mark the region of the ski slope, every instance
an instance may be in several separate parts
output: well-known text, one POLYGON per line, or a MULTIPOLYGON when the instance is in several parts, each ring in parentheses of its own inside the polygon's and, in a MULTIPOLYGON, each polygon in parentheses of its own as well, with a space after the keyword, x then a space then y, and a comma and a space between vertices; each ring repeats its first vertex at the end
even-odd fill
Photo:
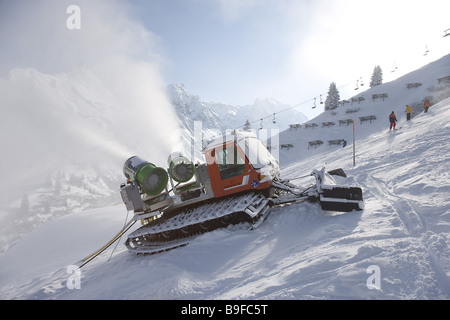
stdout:
MULTIPOLYGON (((387 299, 450 299, 450 181, 449 172, 450 98, 433 105, 427 114, 420 114, 407 123, 404 119, 404 104, 418 100, 428 93, 428 87, 450 68, 450 55, 433 64, 379 88, 373 88, 364 94, 380 89, 390 94, 384 103, 366 98, 359 111, 364 115, 375 113, 377 120, 372 123, 356 124, 356 166, 352 165, 351 127, 300 129, 302 134, 294 130, 283 132, 279 141, 294 144, 294 148, 280 152, 283 178, 302 177, 291 182, 307 187, 314 179, 306 175, 325 162, 328 169, 343 167, 349 177, 339 182, 355 183, 363 188, 365 211, 340 214, 321 211, 318 205, 305 203, 276 208, 258 229, 249 231, 248 226, 240 225, 202 235, 185 247, 153 256, 137 256, 127 252, 122 240, 114 251, 110 249, 81 270, 80 289, 70 289, 71 274, 67 268, 105 243, 123 227, 127 211, 121 206, 98 209, 74 214, 48 222, 27 236, 0 257, 0 299, 387 299), (326 140, 344 138, 349 142, 346 148, 326 145, 308 149, 306 142, 317 139, 326 140), (393 109, 398 114, 400 131, 388 132, 387 116, 393 109), (403 82, 416 81, 415 77, 430 78, 422 87, 408 92, 403 82)), ((310 122, 320 123, 338 119, 335 115, 325 113, 310 122)))

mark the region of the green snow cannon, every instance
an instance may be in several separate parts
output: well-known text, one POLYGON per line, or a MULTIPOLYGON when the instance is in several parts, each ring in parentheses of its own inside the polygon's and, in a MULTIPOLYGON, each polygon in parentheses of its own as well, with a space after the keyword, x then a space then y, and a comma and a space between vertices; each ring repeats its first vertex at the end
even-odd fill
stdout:
POLYGON ((173 180, 177 182, 182 183, 189 181, 194 176, 195 170, 194 166, 190 160, 189 160, 180 153, 176 152, 170 155, 168 159, 169 172, 170 176, 173 180))
POLYGON ((123 168, 123 172, 128 179, 135 180, 141 188, 143 192, 149 195, 157 195, 161 193, 166 187, 168 182, 168 175, 165 169, 157 167, 153 164, 143 160, 137 156, 133 156, 126 161, 123 168))

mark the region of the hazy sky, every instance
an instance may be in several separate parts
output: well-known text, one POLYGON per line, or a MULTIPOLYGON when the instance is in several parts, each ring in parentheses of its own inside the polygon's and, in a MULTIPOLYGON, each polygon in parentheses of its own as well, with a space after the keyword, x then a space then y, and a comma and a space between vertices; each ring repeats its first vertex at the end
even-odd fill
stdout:
POLYGON ((175 113, 163 90, 167 86, 161 76, 162 60, 154 34, 146 29, 141 22, 134 17, 130 6, 125 3, 111 0, 91 0, 75 1, 81 9, 81 29, 72 29, 72 14, 67 14, 67 8, 72 4, 72 0, 0 0, 0 148, 3 156, 0 162, 0 175, 4 183, 0 187, 0 203, 18 195, 22 198, 25 185, 33 186, 48 181, 50 177, 67 165, 77 164, 81 168, 95 167, 99 171, 114 167, 117 174, 121 174, 121 167, 128 157, 138 154, 153 162, 164 164, 173 147, 169 138, 178 129, 179 123, 175 113))
MULTIPOLYGON (((255 98, 271 97, 290 105, 295 105, 327 93, 330 82, 335 81, 343 99, 355 94, 356 81, 362 78, 367 88, 374 66, 381 65, 386 82, 450 53, 450 37, 443 38, 444 30, 450 28, 450 0, 379 0, 375 1, 357 0, 116 0, 107 1, 53 0, 0 0, 0 39, 2 46, 0 57, 0 74, 4 75, 12 67, 34 67, 43 72, 56 72, 82 64, 93 65, 100 61, 105 66, 111 55, 120 55, 132 59, 151 62, 164 83, 182 82, 190 92, 208 101, 239 105, 252 104, 255 98), (66 30, 67 7, 72 4, 78 5, 81 10, 80 30, 66 30), (430 53, 423 56, 427 47, 430 53)), ((307 102, 298 108, 310 118, 320 112, 321 108, 311 110, 312 102, 307 102)))
MULTIPOLYGON (((136 0, 129 2, 139 8, 138 16, 148 28, 158 36, 162 54, 166 59, 163 75, 167 82, 183 82, 188 90, 206 100, 240 105, 253 103, 256 97, 272 97, 282 102, 293 105, 327 93, 330 82, 335 81, 341 90, 341 98, 348 98, 355 93, 356 81, 362 79, 367 88, 374 67, 379 64, 382 68, 386 82, 450 53, 450 37, 443 38, 444 30, 450 28, 450 0, 379 0, 375 1, 357 0, 185 0, 156 1, 136 0), (427 48, 429 55, 423 56, 427 48), (396 67, 397 72, 390 73, 396 67)), ((312 111, 310 102, 300 107, 308 116, 324 110, 312 111)))

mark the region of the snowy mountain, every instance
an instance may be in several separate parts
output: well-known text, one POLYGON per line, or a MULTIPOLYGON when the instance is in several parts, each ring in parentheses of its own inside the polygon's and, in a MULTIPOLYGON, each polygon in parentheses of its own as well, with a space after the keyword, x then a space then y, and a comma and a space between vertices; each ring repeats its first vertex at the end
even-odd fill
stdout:
MULTIPOLYGON (((117 189, 124 177, 120 169, 127 158, 136 154, 160 166, 165 166, 170 152, 179 151, 188 154, 194 132, 194 121, 199 121, 205 133, 211 135, 242 125, 243 117, 250 119, 251 114, 271 114, 272 110, 279 110, 286 106, 273 100, 257 100, 253 106, 237 107, 223 104, 203 102, 198 96, 191 95, 182 84, 170 85, 166 92, 161 89, 161 96, 145 87, 130 88, 131 84, 119 83, 112 84, 86 67, 58 74, 45 74, 33 69, 13 69, 6 79, 0 79, 1 103, 9 109, 0 120, 4 134, 0 138, 1 148, 10 152, 2 160, 1 174, 4 182, 0 190, 0 253, 4 251, 25 235, 40 225, 56 217, 106 205, 121 203, 117 189), (181 127, 181 143, 175 135, 181 127), (133 92, 141 99, 136 101, 133 92), (9 168, 17 168, 14 172, 9 168)), ((299 121, 307 121, 304 116, 295 111, 299 121)), ((287 123, 287 118, 280 118, 279 126, 287 123)))
MULTIPOLYGON (((249 231, 247 226, 236 226, 199 236, 187 246, 166 253, 150 256, 137 256, 127 252, 122 241, 82 269, 79 275, 67 267, 100 247, 114 236, 122 227, 127 215, 123 204, 83 211, 46 222, 0 256, 0 298, 5 299, 398 299, 450 299, 450 179, 449 175, 450 125, 450 85, 442 79, 450 75, 450 54, 393 82, 370 88, 336 109, 325 112, 300 127, 281 132, 279 146, 291 144, 290 149, 284 148, 279 153, 283 177, 306 187, 313 182, 307 174, 325 162, 328 169, 343 167, 352 182, 363 188, 365 211, 342 214, 324 213, 316 204, 302 203, 273 209, 266 221, 255 230, 249 231), (432 99, 432 105, 428 113, 419 113, 408 123, 404 114, 406 103, 418 109, 426 96, 432 99), (356 166, 352 164, 352 127, 345 120, 355 120, 356 138, 356 166), (387 116, 392 110, 397 113, 399 131, 389 131, 387 116), (334 145, 328 141, 346 139, 348 146, 334 145), (79 288, 73 287, 73 276, 79 276, 79 288), (324 143, 309 145, 313 140, 324 143), (306 128, 306 124, 318 125, 306 128)), ((187 114, 192 103, 185 104, 187 114)))
POLYGON ((168 94, 173 104, 180 119, 181 127, 194 132, 194 121, 201 121, 203 130, 215 130, 223 132, 234 129, 243 128, 247 119, 251 124, 253 129, 258 129, 262 126, 266 129, 277 129, 280 131, 287 129, 292 122, 298 123, 302 123, 308 120, 304 114, 274 99, 256 99, 252 105, 236 106, 221 103, 217 103, 202 101, 200 97, 195 95, 190 94, 183 84, 172 84, 168 86, 168 94), (262 122, 260 118, 264 118, 262 122))

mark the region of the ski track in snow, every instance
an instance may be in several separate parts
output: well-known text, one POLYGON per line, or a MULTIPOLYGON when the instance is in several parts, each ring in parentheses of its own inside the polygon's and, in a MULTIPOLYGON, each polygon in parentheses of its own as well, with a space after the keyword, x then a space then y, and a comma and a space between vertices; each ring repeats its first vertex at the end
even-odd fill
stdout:
MULTIPOLYGON (((448 258, 448 215, 450 211, 448 196, 450 189, 448 182, 448 156, 450 131, 448 126, 436 126, 430 125, 430 129, 422 128, 422 132, 418 132, 411 127, 402 129, 403 136, 393 136, 396 141, 395 148, 391 147, 387 154, 369 154, 366 159, 356 170, 364 172, 356 175, 355 180, 366 190, 370 190, 366 195, 366 204, 375 201, 381 204, 380 214, 389 213, 391 226, 397 229, 391 234, 396 236, 396 245, 393 256, 398 251, 398 262, 405 260, 406 265, 417 268, 415 272, 413 267, 407 274, 411 274, 406 286, 417 287, 417 292, 406 294, 400 291, 398 295, 407 298, 429 298, 441 291, 447 298, 450 291, 450 284, 448 258), (398 144, 406 144, 409 148, 398 148, 398 144), (430 144, 429 136, 434 140, 430 144), (407 256, 408 249, 412 253, 407 256), (415 263, 410 262, 412 258, 415 263)), ((414 126, 424 123, 422 115, 414 126)))
MULTIPOLYGON (((319 164, 326 163, 328 168, 343 167, 349 176, 345 181, 360 185, 363 189, 365 207, 363 211, 344 214, 324 212, 315 204, 304 203, 274 208, 268 218, 257 230, 249 231, 246 224, 219 230, 197 237, 188 246, 153 256, 137 256, 127 252, 122 240, 112 256, 112 248, 82 269, 81 290, 68 289, 66 266, 102 245, 101 241, 107 241, 123 224, 121 206, 96 210, 96 220, 87 212, 49 223, 46 232, 56 232, 60 246, 48 241, 51 237, 45 237, 47 245, 55 250, 49 258, 32 254, 34 261, 27 261, 27 253, 33 250, 41 250, 44 244, 36 241, 42 233, 39 229, 0 257, 0 292, 0 298, 5 299, 450 299, 450 179, 449 174, 450 98, 430 108, 429 114, 420 114, 396 132, 387 132, 384 127, 357 140, 357 163, 353 168, 349 154, 351 146, 330 151, 310 150, 308 156, 287 162, 283 169, 283 177, 290 178, 302 177, 292 182, 305 186, 313 181, 305 175, 319 164), (368 289, 367 282, 370 275, 367 271, 370 266, 378 266, 380 271, 380 289, 368 289), (84 240, 79 233, 71 234, 66 228, 75 228, 81 219, 87 245, 73 245, 84 240), (103 223, 104 219, 117 220, 108 224, 103 223), (96 233, 105 237, 89 238, 96 233), (86 224, 86 219, 93 219, 91 225, 86 224)), ((285 155, 295 159, 297 150, 293 149, 285 155)))

